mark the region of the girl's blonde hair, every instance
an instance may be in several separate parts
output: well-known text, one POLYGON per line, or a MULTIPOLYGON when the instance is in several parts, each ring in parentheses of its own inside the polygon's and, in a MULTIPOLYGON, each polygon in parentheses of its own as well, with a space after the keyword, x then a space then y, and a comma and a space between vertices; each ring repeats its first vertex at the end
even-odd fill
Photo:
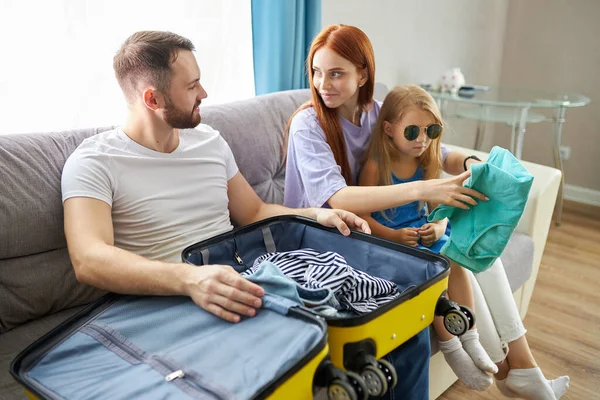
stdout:
MULTIPOLYGON (((393 124, 399 122, 410 109, 417 108, 429 112, 437 123, 441 125, 443 134, 444 126, 440 111, 431 95, 419 86, 411 85, 407 86, 395 86, 386 96, 373 130, 366 158, 374 160, 378 163, 379 173, 378 185, 392 185, 392 158, 399 155, 393 143, 392 138, 387 135, 384 130, 384 121, 393 124)), ((442 134, 437 138, 432 140, 428 148, 418 159, 420 165, 424 171, 424 180, 439 178, 443 169, 441 149, 441 140, 442 134)))

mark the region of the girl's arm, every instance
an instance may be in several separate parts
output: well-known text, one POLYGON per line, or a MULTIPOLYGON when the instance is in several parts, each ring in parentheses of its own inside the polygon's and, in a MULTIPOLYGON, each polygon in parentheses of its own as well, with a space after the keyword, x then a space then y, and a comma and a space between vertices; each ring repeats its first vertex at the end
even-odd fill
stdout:
MULTIPOLYGON (((457 151, 451 151, 446 158, 444 165, 444 171, 449 174, 454 175, 458 175, 464 173, 464 159, 469 156, 457 151)), ((472 159, 466 161, 467 169, 468 171, 471 164, 482 162, 472 159)))
MULTIPOLYGON (((432 222, 428 222, 421 227, 419 231, 421 242, 424 246, 429 247, 432 245, 443 236, 446 230, 448 223, 448 219, 444 217, 444 219, 432 222)), ((429 212, 435 209, 439 205, 431 203, 427 203, 429 212)))
MULTIPOLYGON (((448 218, 444 218, 444 219, 439 220, 429 223, 430 224, 438 225, 438 226, 442 227, 443 231, 445 231, 447 227, 448 222, 448 218)), ((427 205, 428 209, 428 213, 431 213, 439 204, 428 202, 427 205)))
POLYGON ((418 228, 404 228, 396 230, 387 227, 381 224, 368 214, 359 216, 366 221, 371 229, 371 235, 379 237, 399 243, 414 247, 418 246, 419 237, 418 228))

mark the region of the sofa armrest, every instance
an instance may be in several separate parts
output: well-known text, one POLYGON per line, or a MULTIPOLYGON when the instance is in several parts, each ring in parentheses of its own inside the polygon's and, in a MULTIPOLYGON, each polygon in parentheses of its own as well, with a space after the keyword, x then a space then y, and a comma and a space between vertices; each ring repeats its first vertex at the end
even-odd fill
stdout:
MULTIPOLYGON (((523 285, 516 299, 521 316, 525 316, 533 292, 551 221, 561 180, 561 172, 557 169, 525 161, 521 161, 524 166, 534 177, 533 183, 525 210, 515 231, 524 233, 531 237, 534 243, 534 255, 531 275, 527 282, 523 285)), ((453 145, 449 145, 450 149, 469 155, 476 155, 483 160, 487 159, 488 153, 468 149, 453 145)))

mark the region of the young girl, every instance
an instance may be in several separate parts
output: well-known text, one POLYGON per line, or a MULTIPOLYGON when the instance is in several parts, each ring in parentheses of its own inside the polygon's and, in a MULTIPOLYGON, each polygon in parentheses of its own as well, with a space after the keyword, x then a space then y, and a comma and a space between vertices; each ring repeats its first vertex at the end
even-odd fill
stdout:
MULTIPOLYGON (((443 129, 441 116, 431 96, 418 86, 395 87, 386 97, 373 130, 365 164, 360 175, 359 182, 361 186, 383 186, 439 178, 443 167, 440 148, 443 129)), ((374 235, 382 237, 411 246, 438 252, 446 241, 447 219, 427 224, 426 207, 423 202, 416 201, 408 204, 363 216, 368 221, 374 235)), ((484 371, 494 373, 499 371, 479 342, 477 330, 473 327, 459 339, 444 328, 443 317, 435 317, 434 324, 441 350, 450 366, 462 382, 471 389, 486 390, 491 381, 484 371)), ((467 271, 455 263, 451 262, 448 290, 449 299, 474 310, 473 292, 467 271)), ((430 208, 436 205, 428 204, 430 208)))
MULTIPOLYGON (((440 148, 444 122, 433 98, 419 86, 397 86, 386 96, 371 136, 365 163, 359 178, 359 184, 364 186, 402 184, 410 182, 439 178, 444 165, 440 148)), ((447 219, 428 224, 425 210, 431 210, 437 205, 416 201, 408 204, 363 216, 369 223, 373 234, 411 246, 429 250, 438 253, 448 238, 447 219)), ((466 333, 459 339, 448 333, 444 327, 442 317, 436 317, 434 324, 440 347, 448 363, 456 374, 469 388, 481 390, 483 382, 482 371, 499 372, 478 341, 478 334, 475 328, 466 333)), ((529 399, 549 399, 560 398, 567 377, 562 377, 555 381, 547 382, 537 367, 527 369, 524 376, 514 369, 508 379, 496 381, 502 392, 509 397, 521 397, 529 399), (539 372, 538 380, 535 375, 529 376, 530 372, 539 372), (553 392, 553 386, 560 389, 553 392)), ((470 273, 452 261, 447 294, 450 299, 474 309, 474 299, 470 273)), ((502 308, 510 308, 510 302, 502 308)), ((530 350, 520 349, 523 354, 530 350)), ((502 281, 498 280, 496 284, 500 286, 502 281)), ((511 297, 509 292, 503 297, 511 297)))

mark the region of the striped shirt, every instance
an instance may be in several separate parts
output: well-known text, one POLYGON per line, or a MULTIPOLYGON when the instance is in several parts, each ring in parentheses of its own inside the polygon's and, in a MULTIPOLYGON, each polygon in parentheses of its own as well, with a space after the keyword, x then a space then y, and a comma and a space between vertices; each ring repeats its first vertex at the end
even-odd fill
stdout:
POLYGON ((263 262, 268 261, 278 266, 282 273, 302 286, 311 289, 319 289, 326 288, 332 290, 337 300, 345 310, 349 310, 362 314, 370 312, 399 296, 396 284, 390 281, 372 276, 348 265, 344 257, 334 252, 321 252, 311 249, 301 249, 296 251, 268 253, 257 258, 254 262, 252 267, 245 271, 242 275, 249 275, 257 271, 263 262))

